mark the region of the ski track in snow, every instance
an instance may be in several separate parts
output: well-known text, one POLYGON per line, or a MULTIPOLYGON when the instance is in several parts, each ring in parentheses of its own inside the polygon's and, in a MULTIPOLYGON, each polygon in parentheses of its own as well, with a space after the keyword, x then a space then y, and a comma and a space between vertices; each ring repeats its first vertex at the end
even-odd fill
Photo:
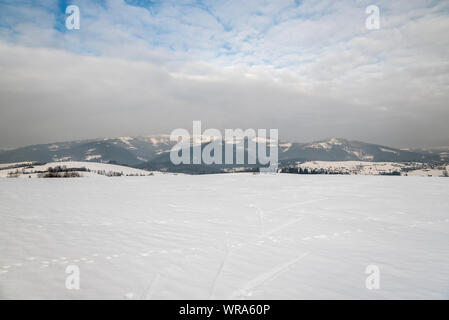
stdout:
POLYGON ((246 296, 250 297, 252 294, 252 290, 266 282, 274 279, 283 272, 284 272, 291 266, 295 264, 302 259, 308 255, 308 252, 296 258, 279 266, 275 267, 260 275, 248 282, 243 286, 236 291, 231 294, 230 299, 234 299, 239 297, 246 296))
POLYGON ((362 287, 365 266, 374 261, 387 270, 385 288, 377 294, 383 298, 425 298, 430 290, 435 298, 448 298, 449 273, 444 267, 449 261, 449 252, 446 248, 449 231, 449 196, 449 179, 381 177, 308 177, 304 179, 295 175, 259 176, 239 174, 235 175, 187 176, 165 176, 125 180, 124 185, 113 184, 113 180, 43 181, 0 181, 0 298, 114 298, 118 299, 215 298, 362 298, 370 299, 378 296, 362 287), (72 292, 64 287, 67 265, 78 265, 81 270, 82 290, 72 292), (328 284, 333 268, 346 275, 342 283, 328 284), (424 256, 411 258, 407 250, 414 244, 424 256), (423 280, 412 279, 421 273, 423 280), (430 274, 431 280, 425 282, 426 274, 430 274))
MULTIPOLYGON (((128 254, 125 253, 117 254, 105 254, 101 255, 97 253, 91 253, 93 254, 88 254, 80 258, 75 258, 69 259, 65 257, 60 257, 46 258, 39 260, 35 257, 27 257, 22 262, 14 263, 8 265, 0 266, 0 269, 4 269, 6 270, 21 267, 30 263, 30 262, 41 263, 41 265, 46 266, 53 264, 84 263, 93 263, 96 261, 90 257, 102 258, 108 261, 120 258, 128 254)), ((258 239, 266 238, 270 235, 280 231, 302 220, 304 218, 299 218, 273 229, 251 241, 238 243, 231 247, 241 247, 250 244, 258 244, 258 239)), ((359 233, 364 232, 360 229, 354 230, 346 230, 342 232, 335 232, 331 234, 323 234, 313 235, 302 238, 305 241, 329 239, 333 237, 337 237, 351 234, 352 233, 359 233)), ((437 224, 440 225, 444 223, 449 223, 449 219, 444 220, 424 221, 401 227, 397 227, 391 226, 387 228, 381 228, 376 231, 397 230, 411 228, 418 228, 422 226, 437 224)), ((163 254, 168 254, 172 252, 165 250, 154 251, 149 249, 149 251, 140 253, 133 255, 137 258, 142 257, 148 257, 152 255, 163 254)), ((179 249, 171 251, 179 253, 179 249)), ((226 257, 227 257, 228 253, 227 251, 226 257)), ((220 268, 224 265, 222 264, 220 268)))

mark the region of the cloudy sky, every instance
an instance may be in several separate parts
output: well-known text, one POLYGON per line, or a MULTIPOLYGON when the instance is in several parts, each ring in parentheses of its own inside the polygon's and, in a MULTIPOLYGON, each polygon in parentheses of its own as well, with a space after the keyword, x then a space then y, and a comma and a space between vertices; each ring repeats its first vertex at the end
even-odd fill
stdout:
POLYGON ((138 0, 18 1, 0 0, 0 148, 5 148, 67 140, 102 137, 145 135, 170 132, 177 127, 191 130, 192 120, 201 120, 204 128, 278 128, 281 138, 304 142, 333 137, 339 137, 400 147, 449 145, 449 1, 411 0, 380 1, 238 0, 211 1, 207 0, 138 0), (80 7, 80 30, 66 30, 66 7, 72 4, 80 7), (367 5, 380 7, 380 30, 368 30, 365 25, 367 5))

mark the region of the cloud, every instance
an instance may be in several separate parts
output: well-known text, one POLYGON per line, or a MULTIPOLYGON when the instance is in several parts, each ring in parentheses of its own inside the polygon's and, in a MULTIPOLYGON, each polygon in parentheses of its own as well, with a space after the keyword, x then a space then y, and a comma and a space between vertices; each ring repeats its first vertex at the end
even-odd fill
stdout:
POLYGON ((81 9, 81 29, 70 32, 60 27, 65 15, 57 1, 45 1, 37 5, 3 2, 0 6, 0 113, 0 147, 4 147, 58 140, 104 136, 149 134, 170 131, 174 128, 191 126, 191 120, 203 120, 206 126, 222 128, 247 127, 278 128, 284 138, 306 141, 336 136, 388 144, 394 146, 410 146, 449 143, 448 108, 449 63, 447 59, 449 48, 449 4, 444 1, 377 1, 381 11, 381 30, 365 30, 365 10, 370 1, 126 1, 98 1, 74 1, 81 9))

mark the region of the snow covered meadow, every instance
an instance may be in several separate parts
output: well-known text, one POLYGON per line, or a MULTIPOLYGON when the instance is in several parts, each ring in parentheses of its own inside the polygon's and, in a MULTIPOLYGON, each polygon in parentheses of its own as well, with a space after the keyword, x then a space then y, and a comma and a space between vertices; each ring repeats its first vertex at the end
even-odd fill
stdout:
POLYGON ((0 299, 6 299, 210 299, 406 299, 449 299, 449 178, 409 177, 302 175, 277 174, 273 175, 228 174, 195 176, 181 175, 157 175, 149 177, 137 177, 73 179, 0 179, 0 299), (68 266, 78 266, 80 273, 80 290, 68 290, 66 284, 68 266), (379 289, 367 290, 367 266, 377 266, 380 273, 379 289))

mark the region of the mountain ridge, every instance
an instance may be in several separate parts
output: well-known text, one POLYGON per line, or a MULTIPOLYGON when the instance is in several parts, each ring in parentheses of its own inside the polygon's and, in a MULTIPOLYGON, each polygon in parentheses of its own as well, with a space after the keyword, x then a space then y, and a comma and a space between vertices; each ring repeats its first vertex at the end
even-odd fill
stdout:
MULTIPOLYGON (((176 142, 170 141, 170 134, 158 134, 156 135, 131 137, 127 136, 68 141, 34 145, 8 150, 0 150, 0 163, 10 163, 27 161, 42 162, 40 163, 59 161, 87 161, 122 164, 128 166, 150 169, 174 169, 169 160, 169 152, 176 142)), ((384 161, 397 162, 408 162, 413 161, 420 162, 447 161, 448 150, 443 148, 423 150, 404 150, 376 144, 342 138, 329 138, 308 143, 288 141, 279 141, 279 161, 282 163, 298 161, 365 161, 380 162, 384 161)), ((211 139, 202 142, 202 146, 209 143, 211 139)), ((195 137, 198 144, 200 140, 201 136, 195 137)))

